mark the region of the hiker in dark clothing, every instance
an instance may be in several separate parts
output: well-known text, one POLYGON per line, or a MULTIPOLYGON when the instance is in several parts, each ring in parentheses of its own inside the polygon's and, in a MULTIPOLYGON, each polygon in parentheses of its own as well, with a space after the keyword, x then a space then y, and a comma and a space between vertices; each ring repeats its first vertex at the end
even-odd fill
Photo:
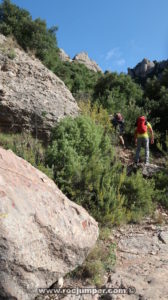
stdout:
POLYGON ((123 116, 122 117, 121 113, 116 113, 113 118, 112 121, 111 121, 115 129, 116 132, 117 130, 119 134, 119 138, 120 142, 124 149, 126 148, 125 146, 124 137, 123 139, 124 128, 124 124, 125 126, 123 116))

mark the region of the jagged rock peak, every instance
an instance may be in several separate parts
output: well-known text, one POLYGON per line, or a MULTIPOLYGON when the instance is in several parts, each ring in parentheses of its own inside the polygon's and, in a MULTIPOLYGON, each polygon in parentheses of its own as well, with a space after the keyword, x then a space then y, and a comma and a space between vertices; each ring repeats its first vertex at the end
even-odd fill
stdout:
POLYGON ((83 64, 89 69, 95 72, 102 72, 101 68, 98 65, 94 60, 90 59, 87 52, 80 52, 78 55, 77 53, 73 59, 74 62, 77 62, 83 64))
POLYGON ((155 63, 154 62, 149 60, 146 58, 144 58, 141 62, 136 65, 135 68, 131 69, 132 68, 128 68, 128 74, 132 77, 136 76, 139 77, 144 77, 153 71, 154 67, 155 67, 155 63))
POLYGON ((72 62, 72 60, 69 56, 64 50, 60 48, 59 51, 59 57, 61 61, 68 62, 66 61, 71 62, 72 62))
POLYGON ((70 92, 62 80, 61 80, 52 72, 47 69, 39 60, 34 57, 29 55, 14 45, 11 46, 11 41, 0 34, 0 129, 3 131, 10 131, 19 132, 23 130, 26 130, 37 135, 38 138, 46 139, 50 135, 50 130, 59 120, 68 115, 73 116, 77 115, 79 111, 78 105, 70 92))
POLYGON ((73 59, 71 59, 69 55, 62 49, 60 47, 59 52, 59 57, 61 61, 66 62, 72 62, 84 64, 88 69, 93 71, 96 72, 102 72, 101 68, 98 65, 94 60, 90 59, 87 53, 88 52, 80 52, 80 53, 75 55, 73 59))
POLYGON ((128 68, 128 74, 133 78, 137 77, 141 78, 145 78, 149 75, 150 76, 157 75, 155 76, 161 77, 164 70, 164 69, 168 67, 168 60, 164 60, 159 62, 155 61, 151 61, 146 58, 145 58, 133 68, 128 68))

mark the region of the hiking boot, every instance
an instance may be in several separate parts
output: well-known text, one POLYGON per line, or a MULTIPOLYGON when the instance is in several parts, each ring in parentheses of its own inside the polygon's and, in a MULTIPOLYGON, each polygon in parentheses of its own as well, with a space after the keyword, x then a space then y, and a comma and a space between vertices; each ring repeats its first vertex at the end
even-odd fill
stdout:
POLYGON ((134 167, 138 168, 137 167, 139 166, 139 162, 134 162, 134 167))

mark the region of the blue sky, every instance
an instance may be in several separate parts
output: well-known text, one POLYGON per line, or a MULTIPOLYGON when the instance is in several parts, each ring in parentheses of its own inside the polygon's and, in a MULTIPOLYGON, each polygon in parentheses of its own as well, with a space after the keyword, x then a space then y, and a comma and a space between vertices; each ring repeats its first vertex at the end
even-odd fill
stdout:
POLYGON ((13 0, 12 2, 23 8, 27 9, 31 14, 33 19, 39 17, 46 20, 48 27, 58 25, 57 39, 59 47, 64 49, 67 54, 72 58, 76 54, 82 51, 86 51, 91 59, 96 61, 103 71, 107 70, 121 72, 127 72, 127 67, 133 67, 145 57, 151 60, 159 60, 168 59, 168 0, 13 0))

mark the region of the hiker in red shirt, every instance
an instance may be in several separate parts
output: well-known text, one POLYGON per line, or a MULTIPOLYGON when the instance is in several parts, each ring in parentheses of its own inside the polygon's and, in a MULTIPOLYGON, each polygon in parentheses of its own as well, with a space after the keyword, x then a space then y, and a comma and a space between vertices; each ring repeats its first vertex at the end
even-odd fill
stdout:
POLYGON ((142 144, 143 145, 145 146, 145 164, 148 164, 149 162, 149 133, 151 137, 151 144, 155 143, 154 142, 154 136, 151 124, 148 122, 144 116, 142 116, 138 118, 136 124, 137 127, 135 131, 135 143, 137 146, 137 148, 135 158, 135 163, 138 163, 139 161, 139 157, 142 144))

